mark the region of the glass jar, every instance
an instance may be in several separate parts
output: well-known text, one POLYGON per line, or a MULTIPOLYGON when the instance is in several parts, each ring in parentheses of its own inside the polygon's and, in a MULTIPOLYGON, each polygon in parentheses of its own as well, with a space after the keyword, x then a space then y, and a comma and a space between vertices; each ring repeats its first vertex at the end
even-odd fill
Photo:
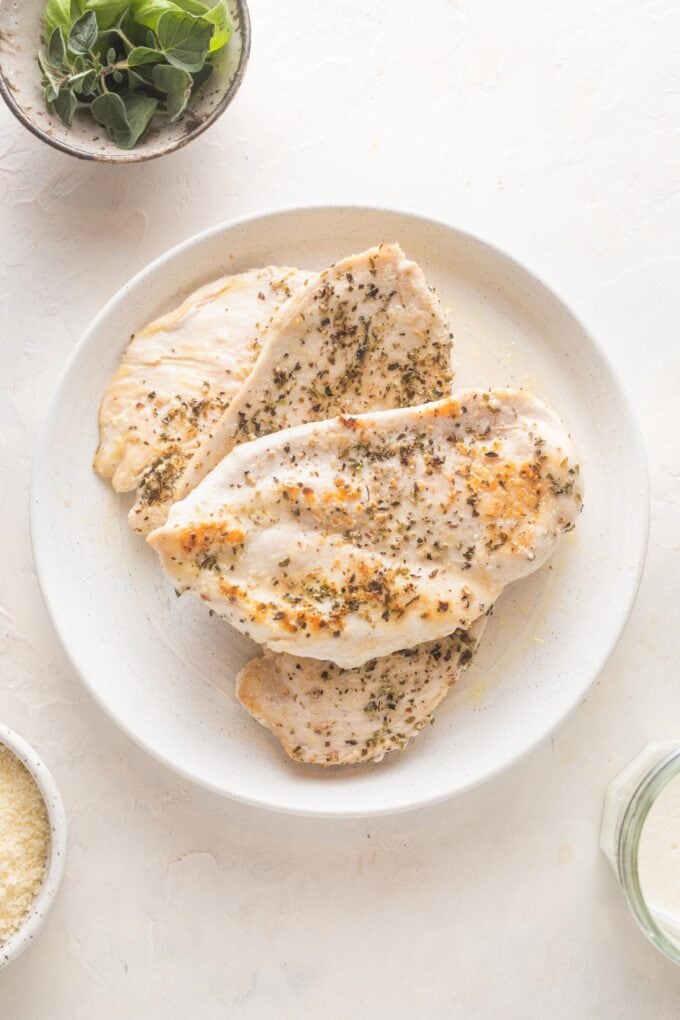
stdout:
MULTIPOLYGON (((614 869, 636 921, 652 943, 674 962, 680 963, 680 917, 663 913, 659 906, 652 908, 645 898, 643 874, 641 882, 640 855, 641 838, 650 811, 670 782, 680 775, 680 740, 647 745, 609 785, 606 793, 600 840, 601 849, 614 869)), ((677 869, 673 873, 673 881, 680 890, 680 831, 674 827, 679 839, 677 869)), ((680 816, 675 819, 676 826, 680 825, 680 816)))

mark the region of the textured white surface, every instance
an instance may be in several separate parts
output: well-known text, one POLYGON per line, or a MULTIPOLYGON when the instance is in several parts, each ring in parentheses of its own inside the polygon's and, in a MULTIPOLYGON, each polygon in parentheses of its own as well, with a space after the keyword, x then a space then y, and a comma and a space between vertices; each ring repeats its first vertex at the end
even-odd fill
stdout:
POLYGON ((678 273, 680 224, 680 10, 672 0, 598 0, 594 3, 432 1, 416 10, 403 2, 253 2, 253 55, 242 91, 220 123, 183 151, 149 165, 107 168, 78 163, 43 146, 0 110, 0 296, 4 310, 0 452, 4 537, 0 583, 0 719, 34 742, 60 783, 70 821, 70 857, 59 901, 38 943, 1 975, 0 1016, 17 1020, 126 1018, 360 1016, 522 1020, 532 1017, 675 1020, 680 1011, 680 977, 637 933, 597 842, 604 786, 646 741, 666 739, 678 730, 680 428, 677 406, 680 378, 678 273), (185 784, 130 745, 91 701, 74 676, 49 627, 34 577, 28 535, 28 482, 32 452, 61 364, 92 315, 129 275, 171 244, 214 222, 258 208, 315 199, 411 205, 487 236, 556 283, 608 350, 636 401, 650 456, 653 501, 650 557, 638 604, 619 649, 585 703, 550 743, 490 785, 434 809, 368 823, 302 820, 239 807, 185 784))

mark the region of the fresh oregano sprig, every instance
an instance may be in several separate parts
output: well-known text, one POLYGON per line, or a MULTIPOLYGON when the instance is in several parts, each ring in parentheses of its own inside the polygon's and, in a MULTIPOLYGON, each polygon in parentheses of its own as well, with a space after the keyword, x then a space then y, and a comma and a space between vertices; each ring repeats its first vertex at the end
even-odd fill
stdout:
POLYGON ((174 121, 184 112, 192 97, 213 73, 212 55, 228 43, 232 29, 225 0, 220 0, 212 6, 191 0, 49 0, 43 17, 47 46, 46 51, 39 51, 38 58, 46 105, 69 128, 78 109, 85 109, 104 127, 119 147, 129 150, 143 140, 155 115, 174 121))

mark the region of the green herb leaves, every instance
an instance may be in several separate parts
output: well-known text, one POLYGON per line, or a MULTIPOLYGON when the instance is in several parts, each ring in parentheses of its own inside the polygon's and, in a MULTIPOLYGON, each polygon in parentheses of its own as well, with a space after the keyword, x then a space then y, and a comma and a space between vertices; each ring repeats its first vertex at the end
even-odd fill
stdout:
POLYGON ((77 100, 73 92, 68 89, 61 89, 52 103, 53 108, 65 125, 70 127, 72 122, 73 116, 77 107, 77 100))
POLYGON ((145 133, 156 111, 158 104, 157 100, 138 93, 128 93, 120 95, 109 91, 95 98, 90 107, 93 117, 107 128, 118 145, 125 149, 133 148, 145 133))
POLYGON ((128 54, 128 67, 132 68, 140 66, 162 62, 165 58, 163 53, 156 49, 144 46, 133 47, 128 54))
POLYGON ((129 125, 124 101, 120 95, 110 92, 96 96, 89 108, 93 117, 112 131, 124 132, 129 129, 129 125))
POLYGON ((214 25, 203 18, 182 12, 167 11, 160 16, 156 30, 160 47, 171 65, 189 72, 196 72, 201 69, 209 51, 211 37, 214 31, 214 25))
POLYGON ((156 85, 165 94, 166 108, 170 120, 175 121, 184 111, 192 94, 193 80, 191 75, 186 71, 173 66, 159 65, 153 68, 153 78, 156 85))
POLYGON ((155 113, 158 105, 158 100, 139 93, 130 93, 125 96, 125 104, 128 128, 114 133, 115 140, 120 147, 127 149, 133 148, 146 132, 155 113))
POLYGON ((210 5, 194 0, 48 0, 43 19, 48 49, 37 54, 46 104, 69 128, 78 107, 86 111, 106 130, 119 147, 129 149, 143 140, 156 114, 175 122, 213 71, 212 55, 228 42, 232 29, 225 0, 210 5))
POLYGON ((170 11, 178 12, 183 9, 180 5, 170 0, 132 0, 132 12, 136 22, 141 25, 145 25, 150 29, 154 31, 157 29, 159 20, 163 13, 170 11))
POLYGON ((221 0, 214 7, 205 14, 206 19, 215 25, 215 29, 210 42, 210 51, 214 52, 222 48, 229 41, 232 31, 231 21, 225 0, 221 0))
POLYGON ((65 61, 66 53, 66 47, 63 33, 61 27, 56 27, 50 38, 48 47, 47 58, 50 64, 56 67, 61 67, 65 61))
POLYGON ((129 5, 129 0, 85 0, 79 4, 83 12, 92 10, 95 14, 99 28, 102 31, 110 28, 117 24, 125 13, 129 5))
POLYGON ((226 0, 220 0, 211 8, 195 0, 132 0, 132 10, 136 21, 155 31, 158 29, 160 18, 166 13, 173 13, 183 12, 196 19, 202 19, 214 25, 209 48, 213 52, 223 47, 228 42, 232 32, 232 28, 228 10, 226 0))
POLYGON ((74 54, 86 55, 91 52, 97 40, 99 34, 99 30, 96 16, 93 11, 87 11, 84 15, 74 22, 70 30, 68 38, 68 49, 74 54))
POLYGON ((71 76, 69 80, 69 86, 74 92, 86 97, 92 94, 96 84, 97 78, 97 71, 93 68, 89 70, 85 70, 71 76))
POLYGON ((50 39, 55 29, 60 28, 65 38, 68 34, 72 20, 71 15, 71 0, 49 0, 46 7, 43 18, 46 37, 50 39))

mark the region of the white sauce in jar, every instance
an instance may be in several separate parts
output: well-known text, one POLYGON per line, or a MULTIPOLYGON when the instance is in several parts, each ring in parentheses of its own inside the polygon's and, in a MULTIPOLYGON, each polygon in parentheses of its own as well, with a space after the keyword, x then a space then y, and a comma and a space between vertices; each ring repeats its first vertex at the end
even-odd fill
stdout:
POLYGON ((640 752, 609 784, 606 792, 600 839, 600 845, 616 874, 633 912, 647 937, 671 959, 680 964, 680 770, 680 739, 646 745, 640 752))
POLYGON ((657 924, 673 939, 680 939, 680 775, 669 782, 654 801, 644 822, 638 847, 638 875, 643 896, 657 924))

